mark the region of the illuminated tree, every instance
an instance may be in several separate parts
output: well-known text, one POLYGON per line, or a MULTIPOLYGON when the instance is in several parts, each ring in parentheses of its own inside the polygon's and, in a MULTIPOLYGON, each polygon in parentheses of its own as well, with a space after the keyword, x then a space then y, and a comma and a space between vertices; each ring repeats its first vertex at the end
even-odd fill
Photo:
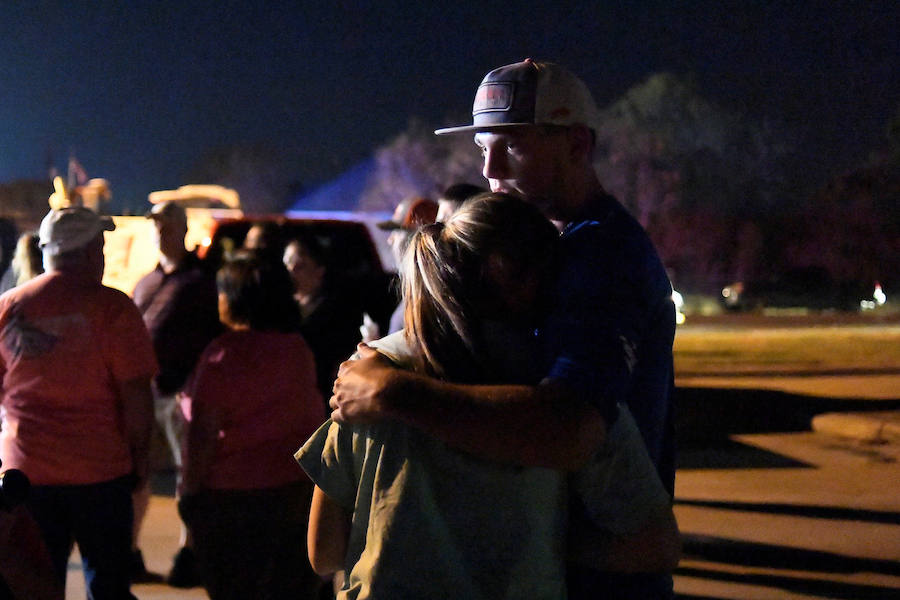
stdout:
POLYGON ((690 82, 666 73, 651 76, 603 111, 597 142, 596 167, 604 186, 622 201, 648 231, 680 285, 712 291, 724 281, 745 273, 755 273, 765 258, 760 251, 768 234, 765 224, 773 213, 780 213, 791 193, 786 176, 788 149, 787 136, 770 124, 757 122, 706 101, 690 82))
POLYGON ((375 153, 375 171, 360 201, 360 209, 367 211, 392 211, 401 200, 414 194, 435 199, 448 186, 455 183, 467 182, 482 184, 480 156, 470 136, 446 136, 439 138, 433 134, 434 127, 428 126, 417 120, 412 120, 407 129, 375 153))

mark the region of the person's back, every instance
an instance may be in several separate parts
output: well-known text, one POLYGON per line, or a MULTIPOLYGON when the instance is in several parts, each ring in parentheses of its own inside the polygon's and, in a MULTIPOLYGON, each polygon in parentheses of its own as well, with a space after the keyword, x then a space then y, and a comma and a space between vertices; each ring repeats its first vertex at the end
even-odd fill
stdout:
POLYGON ((187 384, 181 399, 182 410, 190 417, 194 400, 212 405, 221 416, 215 454, 212 458, 204 486, 213 489, 254 489, 274 486, 306 479, 290 458, 298 439, 304 439, 322 423, 324 416, 316 389, 312 355, 300 334, 273 331, 229 330, 211 342, 200 359, 197 370, 187 384))
MULTIPOLYGON (((327 495, 353 516, 346 556, 346 583, 338 599, 465 598, 475 600, 564 598, 565 479, 561 471, 491 463, 456 450, 414 428, 393 420, 371 425, 340 426, 329 421, 297 454, 298 461, 327 495)), ((403 368, 413 368, 411 355, 401 331, 370 344, 403 368)))
POLYGON ((313 485, 291 459, 298 440, 310 435, 324 420, 322 402, 316 387, 314 359, 299 331, 300 317, 288 272, 282 263, 242 253, 222 265, 217 277, 220 317, 227 331, 207 345, 180 397, 181 408, 188 426, 182 453, 179 511, 191 532, 204 586, 212 599, 275 598, 314 598, 320 585, 305 557, 305 534, 313 485))
POLYGON ((91 597, 130 598, 128 567, 132 519, 131 490, 146 481, 149 459, 148 450, 152 416, 150 381, 157 368, 150 339, 137 308, 124 293, 102 285, 104 232, 115 228, 113 222, 79 206, 51 210, 40 225, 40 245, 48 272, 0 296, 0 376, 3 382, 3 423, 0 429, 0 457, 8 466, 25 471, 33 484, 25 503, 40 528, 59 583, 65 585, 67 560, 74 542, 80 547, 86 584, 91 597))
POLYGON ((5 426, 1 435, 4 461, 10 466, 27 472, 34 485, 59 485, 91 483, 124 475, 131 471, 131 459, 121 430, 117 396, 108 374, 109 364, 122 363, 125 370, 128 360, 117 352, 128 348, 129 339, 109 339, 126 323, 131 327, 136 312, 129 298, 119 291, 58 272, 42 275, 4 294, 0 301, 0 354, 4 368, 4 388, 5 426))

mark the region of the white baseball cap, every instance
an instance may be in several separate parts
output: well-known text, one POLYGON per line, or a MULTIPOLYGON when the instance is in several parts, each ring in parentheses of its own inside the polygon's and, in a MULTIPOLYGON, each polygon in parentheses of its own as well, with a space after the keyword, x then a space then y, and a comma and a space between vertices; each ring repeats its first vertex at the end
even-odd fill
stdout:
POLYGON ((73 206, 50 211, 41 222, 39 229, 39 245, 43 252, 55 256, 84 246, 96 237, 98 233, 115 230, 115 225, 111 218, 102 216, 87 208, 79 206, 73 206))

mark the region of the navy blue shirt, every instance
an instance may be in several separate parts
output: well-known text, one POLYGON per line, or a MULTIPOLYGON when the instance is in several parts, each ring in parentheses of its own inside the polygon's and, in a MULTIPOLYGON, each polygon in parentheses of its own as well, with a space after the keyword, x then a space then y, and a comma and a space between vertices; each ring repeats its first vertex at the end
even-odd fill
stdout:
POLYGON ((675 328, 675 309, 671 298, 672 287, 658 254, 641 225, 611 196, 604 195, 595 199, 585 219, 569 224, 562 234, 560 266, 549 315, 538 333, 549 367, 547 379, 559 381, 599 409, 609 419, 615 418, 617 402, 625 403, 632 413, 663 483, 671 495, 674 490, 673 365, 672 350, 675 328))

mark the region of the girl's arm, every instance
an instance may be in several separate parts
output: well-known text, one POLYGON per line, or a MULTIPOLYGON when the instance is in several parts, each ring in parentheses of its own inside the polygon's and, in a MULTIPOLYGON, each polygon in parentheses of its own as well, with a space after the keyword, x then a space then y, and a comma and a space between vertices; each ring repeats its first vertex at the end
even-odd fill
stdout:
POLYGON ((345 559, 350 528, 350 517, 347 512, 324 493, 317 485, 313 493, 309 519, 307 540, 309 560, 314 571, 320 575, 327 575, 343 569, 345 564, 345 559))

